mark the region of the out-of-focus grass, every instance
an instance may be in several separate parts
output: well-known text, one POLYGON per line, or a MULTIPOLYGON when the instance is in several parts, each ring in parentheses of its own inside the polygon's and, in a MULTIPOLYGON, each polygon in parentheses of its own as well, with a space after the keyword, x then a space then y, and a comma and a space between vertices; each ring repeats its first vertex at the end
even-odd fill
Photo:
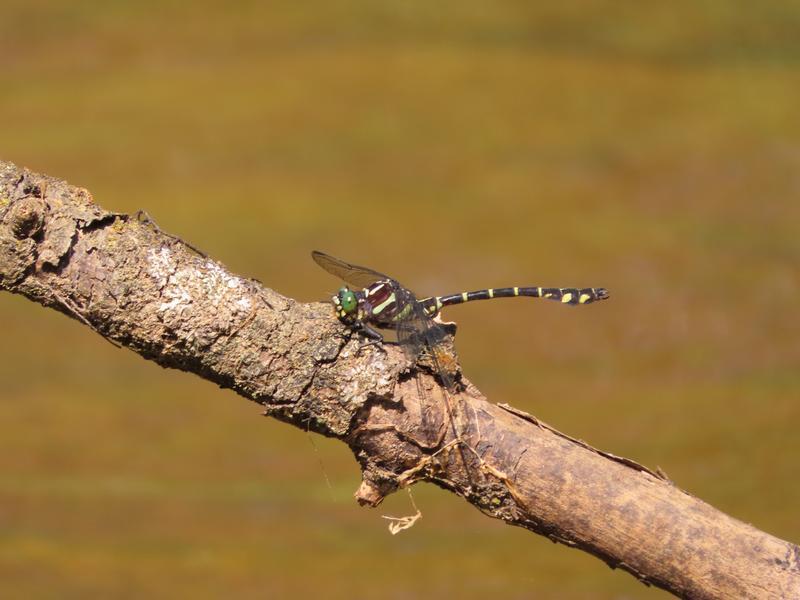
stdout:
MULTIPOLYGON (((614 300, 583 310, 523 302, 466 305, 446 313, 461 324, 457 343, 466 372, 494 401, 507 401, 603 448, 665 469, 678 484, 742 520, 796 542, 800 537, 799 505, 800 323, 797 316, 800 204, 800 70, 800 10, 791 2, 674 2, 662 7, 627 1, 551 5, 517 2, 449 2, 425 5, 383 2, 270 3, 36 2, 10 1, 0 20, 0 156, 88 188, 105 208, 130 211, 144 207, 166 231, 179 234, 239 271, 298 299, 324 299, 337 284, 308 260, 315 247, 391 273, 423 294, 512 284, 607 285, 614 300)), ((183 373, 168 372, 112 347, 78 324, 15 297, 0 296, 0 593, 5 597, 262 597, 266 595, 429 597, 440 595, 563 598, 660 597, 594 559, 490 521, 446 493, 424 487, 415 492, 425 517, 412 531, 390 538, 377 515, 409 513, 408 500, 400 494, 379 511, 359 510, 349 498, 358 481, 354 461, 338 443, 317 439, 318 456, 303 433, 258 417, 255 406, 183 373), (328 489, 318 459, 333 483, 328 489)))

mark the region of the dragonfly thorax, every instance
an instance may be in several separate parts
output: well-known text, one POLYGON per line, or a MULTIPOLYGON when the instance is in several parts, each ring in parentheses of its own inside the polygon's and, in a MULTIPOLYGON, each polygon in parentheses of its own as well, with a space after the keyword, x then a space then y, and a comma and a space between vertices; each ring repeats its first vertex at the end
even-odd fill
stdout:
POLYGON ((406 317, 408 303, 403 294, 403 289, 396 281, 389 279, 383 279, 375 282, 365 288, 359 295, 359 299, 361 318, 380 327, 391 327, 406 317))
POLYGON ((360 291, 354 291, 347 287, 342 287, 332 299, 338 318, 345 323, 350 324, 357 322, 371 323, 379 327, 391 327, 409 316, 410 311, 402 289, 397 283, 390 279, 376 281, 360 291), (398 299, 402 296, 403 300, 398 299))

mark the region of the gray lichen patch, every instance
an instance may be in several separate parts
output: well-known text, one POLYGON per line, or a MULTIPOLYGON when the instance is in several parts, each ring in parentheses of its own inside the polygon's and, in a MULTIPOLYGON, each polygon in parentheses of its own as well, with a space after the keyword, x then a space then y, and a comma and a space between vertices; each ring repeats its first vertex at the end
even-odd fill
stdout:
POLYGON ((165 245, 157 249, 151 247, 145 255, 146 272, 159 291, 159 298, 155 305, 155 310, 164 327, 181 340, 193 351, 201 351, 210 347, 220 336, 229 334, 249 316, 256 306, 256 302, 246 281, 231 274, 214 261, 196 256, 177 255, 170 247, 165 245))

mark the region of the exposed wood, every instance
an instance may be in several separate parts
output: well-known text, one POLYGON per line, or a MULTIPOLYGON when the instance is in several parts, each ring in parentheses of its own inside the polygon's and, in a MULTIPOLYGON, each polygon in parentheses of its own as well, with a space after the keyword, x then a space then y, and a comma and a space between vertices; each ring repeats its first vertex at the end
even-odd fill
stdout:
POLYGON ((448 420, 444 391, 425 364, 409 365, 402 352, 390 345, 357 351, 360 342, 335 319, 331 306, 323 303, 302 304, 228 271, 224 266, 160 230, 148 219, 107 212, 95 204, 87 191, 0 161, 0 287, 67 314, 108 339, 166 367, 193 372, 264 406, 265 413, 291 424, 340 439, 349 445, 361 466, 364 480, 355 495, 360 503, 374 506, 395 489, 426 479, 466 499, 486 514, 596 555, 613 567, 627 570, 642 581, 690 598, 800 598, 800 548, 726 515, 676 487, 660 473, 588 446, 509 406, 493 404, 459 374, 459 392, 450 396, 456 428, 448 420))

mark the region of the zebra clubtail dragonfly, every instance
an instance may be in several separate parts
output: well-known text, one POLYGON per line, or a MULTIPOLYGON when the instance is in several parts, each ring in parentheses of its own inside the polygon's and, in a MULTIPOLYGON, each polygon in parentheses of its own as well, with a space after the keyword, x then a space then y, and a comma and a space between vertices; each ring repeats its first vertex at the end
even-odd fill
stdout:
POLYGON ((495 288, 417 299, 411 291, 394 279, 371 269, 354 265, 318 251, 312 251, 312 257, 322 268, 350 285, 341 288, 332 298, 338 319, 370 340, 361 347, 382 343, 383 335, 375 329, 396 329, 399 342, 412 362, 425 350, 430 356, 444 387, 452 389, 454 384, 452 377, 440 366, 438 347, 446 337, 445 331, 433 318, 439 314, 443 307, 470 301, 509 297, 530 297, 550 299, 568 305, 589 304, 610 297, 605 288, 573 288, 517 287, 495 288))

